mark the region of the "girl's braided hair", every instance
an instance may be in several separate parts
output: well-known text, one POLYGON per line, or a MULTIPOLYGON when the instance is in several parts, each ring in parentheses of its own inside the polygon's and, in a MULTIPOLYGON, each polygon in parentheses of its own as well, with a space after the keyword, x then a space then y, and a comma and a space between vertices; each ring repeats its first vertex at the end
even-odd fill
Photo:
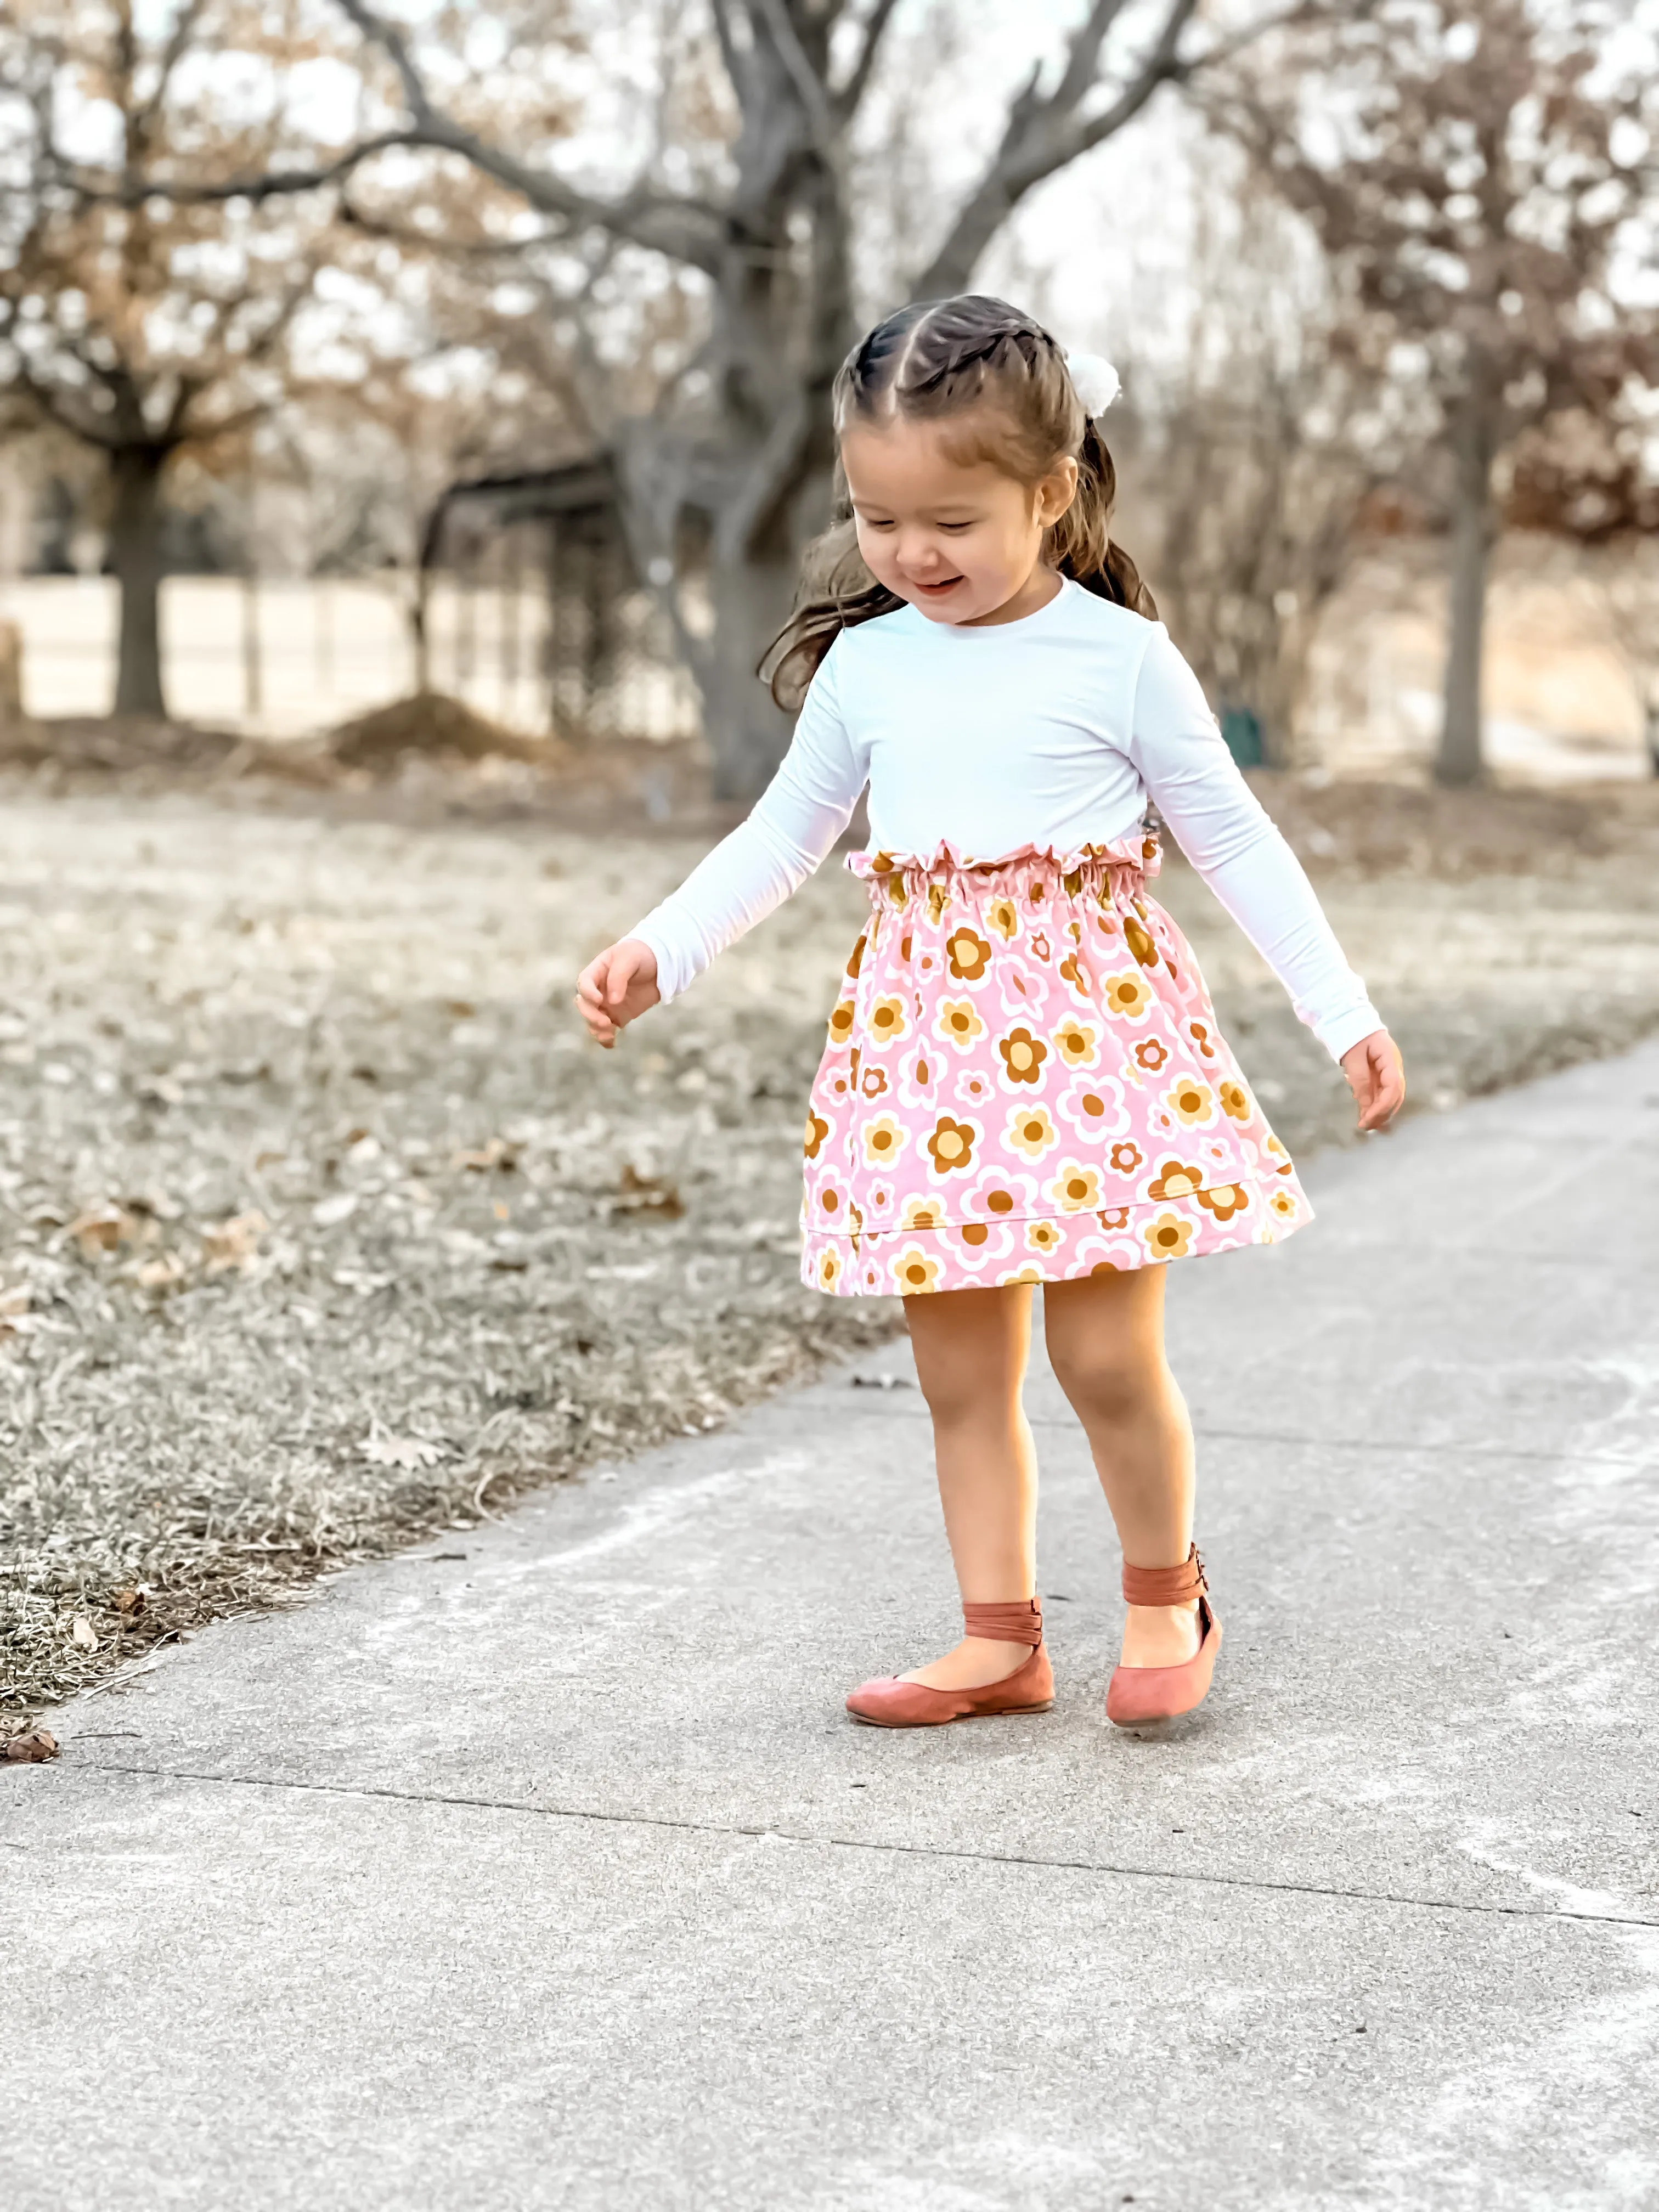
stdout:
MULTIPOLYGON (((855 422, 939 421, 975 413, 956 449, 963 463, 986 460, 1033 488, 1065 453, 1077 457, 1079 477, 1073 504, 1047 533, 1043 556, 1054 568, 1098 595, 1154 620, 1157 608, 1132 559, 1108 534, 1117 489, 1114 464, 1095 424, 1084 412, 1059 345, 1040 325, 1000 300, 976 294, 905 307, 871 331, 843 362, 832 389, 836 438, 855 422)), ((795 608, 760 665, 779 706, 794 709, 839 631, 896 611, 906 603, 872 578, 859 554, 844 479, 838 477, 836 520, 808 550, 795 608)))

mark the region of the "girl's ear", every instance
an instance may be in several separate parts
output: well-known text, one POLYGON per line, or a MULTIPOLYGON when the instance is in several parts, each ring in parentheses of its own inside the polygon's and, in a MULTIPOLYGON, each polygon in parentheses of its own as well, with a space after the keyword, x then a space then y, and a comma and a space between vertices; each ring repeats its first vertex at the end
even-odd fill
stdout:
POLYGON ((1069 454, 1058 457, 1051 470, 1037 486, 1036 520, 1044 530, 1051 527, 1069 510, 1076 496, 1079 473, 1077 458, 1069 454))

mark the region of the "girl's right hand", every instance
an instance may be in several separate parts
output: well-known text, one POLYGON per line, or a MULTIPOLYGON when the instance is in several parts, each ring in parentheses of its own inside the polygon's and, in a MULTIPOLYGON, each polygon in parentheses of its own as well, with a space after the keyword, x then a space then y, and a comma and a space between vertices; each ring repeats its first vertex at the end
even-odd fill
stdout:
POLYGON ((610 946, 584 969, 578 979, 575 1002, 593 1040, 606 1049, 611 1048, 622 1027, 659 1002, 656 957, 651 948, 641 940, 629 938, 610 946))

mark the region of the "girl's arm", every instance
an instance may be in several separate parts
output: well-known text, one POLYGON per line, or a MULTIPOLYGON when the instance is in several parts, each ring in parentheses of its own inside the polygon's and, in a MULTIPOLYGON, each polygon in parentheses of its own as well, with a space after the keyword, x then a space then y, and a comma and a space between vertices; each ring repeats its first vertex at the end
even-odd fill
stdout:
POLYGON ((678 995, 722 951, 782 902, 822 862, 849 821, 866 780, 840 712, 834 647, 813 678, 787 753, 771 783, 747 818, 703 860, 679 889, 585 969, 578 983, 577 1005, 597 1042, 610 1047, 620 1028, 651 1006, 678 995))
POLYGON ((1404 1098, 1398 1054, 1358 975, 1349 967, 1304 869, 1247 784, 1225 745, 1196 678, 1160 624, 1146 648, 1137 681, 1131 736, 1131 758, 1184 853, 1288 991, 1297 1014, 1343 1067, 1359 1103, 1362 1127, 1382 1127, 1404 1098))

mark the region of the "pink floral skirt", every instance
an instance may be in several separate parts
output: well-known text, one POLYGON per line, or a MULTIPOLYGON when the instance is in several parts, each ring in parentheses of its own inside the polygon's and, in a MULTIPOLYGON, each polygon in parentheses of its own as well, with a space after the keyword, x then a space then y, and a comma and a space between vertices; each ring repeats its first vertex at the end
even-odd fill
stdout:
POLYGON ((805 1124, 803 1279, 836 1295, 907 1294, 1086 1277, 1282 1237, 1312 1217, 1287 1152, 1270 1130, 1217 1025, 1203 978, 1182 933, 1145 890, 1159 861, 1156 838, 1140 834, 1062 856, 1031 848, 993 861, 876 854, 848 858, 870 890, 872 918, 851 952, 805 1124))

